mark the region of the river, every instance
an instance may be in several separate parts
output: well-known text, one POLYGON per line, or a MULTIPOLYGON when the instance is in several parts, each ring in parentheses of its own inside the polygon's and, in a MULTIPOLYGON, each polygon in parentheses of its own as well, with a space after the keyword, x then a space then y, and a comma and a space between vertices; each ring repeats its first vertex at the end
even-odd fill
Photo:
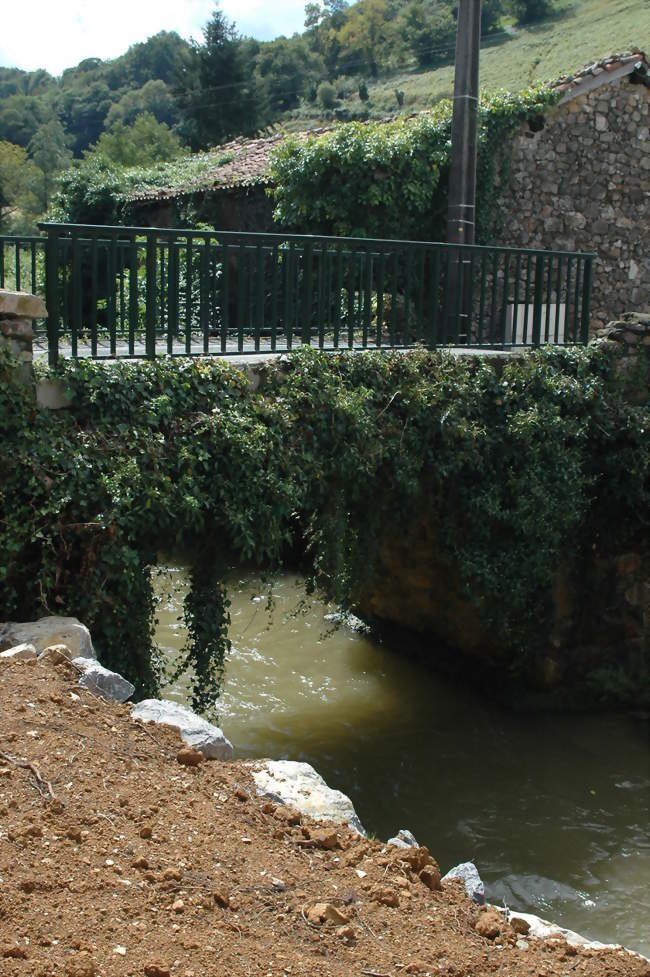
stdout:
MULTIPOLYGON (((268 615, 266 592, 253 574, 234 573, 230 582, 232 652, 227 663, 223 693, 218 705, 219 723, 241 757, 270 757, 309 761, 331 785, 349 794, 366 829, 384 839, 406 826, 437 858, 443 873, 459 861, 474 860, 483 879, 489 901, 538 914, 602 942, 619 942, 650 957, 650 756, 648 719, 620 715, 519 715, 507 712, 469 688, 443 678, 347 626, 335 628, 328 618, 333 610, 314 599, 304 608, 300 578, 284 572, 273 581, 274 611, 268 615)), ((167 660, 173 661, 183 644, 182 603, 188 582, 183 568, 169 567, 156 579, 159 596, 157 640, 167 660)), ((187 702, 186 685, 165 689, 164 696, 187 702)))

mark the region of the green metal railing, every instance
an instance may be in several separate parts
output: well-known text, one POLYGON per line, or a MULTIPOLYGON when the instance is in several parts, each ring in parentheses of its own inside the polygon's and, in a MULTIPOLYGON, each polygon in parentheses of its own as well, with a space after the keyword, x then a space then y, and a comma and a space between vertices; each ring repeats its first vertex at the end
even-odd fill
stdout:
POLYGON ((51 364, 60 356, 153 358, 159 355, 247 354, 268 351, 284 352, 302 343, 325 349, 402 348, 445 345, 494 348, 587 342, 594 254, 351 238, 149 228, 43 224, 44 238, 20 239, 29 248, 45 250, 48 355, 51 364))
MULTIPOLYGON (((36 236, 0 235, 0 288, 12 290, 30 292, 45 297, 45 238, 36 236)), ((36 332, 45 330, 44 320, 34 320, 33 325, 36 332)))

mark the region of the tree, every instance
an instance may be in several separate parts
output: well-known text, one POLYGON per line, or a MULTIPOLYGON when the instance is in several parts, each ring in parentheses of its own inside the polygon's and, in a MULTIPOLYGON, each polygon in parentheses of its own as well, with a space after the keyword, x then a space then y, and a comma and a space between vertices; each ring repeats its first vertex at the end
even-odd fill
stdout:
MULTIPOLYGON (((110 107, 117 98, 116 94, 111 91, 104 80, 84 80, 83 73, 76 75, 63 89, 61 97, 62 120, 66 130, 74 138, 73 147, 74 155, 78 157, 84 150, 97 141, 104 128, 105 121, 110 107)), ((93 78, 92 74, 88 68, 89 79, 93 78)))
POLYGON ((6 220, 5 211, 14 206, 20 189, 24 167, 27 160, 27 153, 24 148, 6 141, 0 141, 0 228, 3 228, 6 220))
POLYGON ((360 0, 350 10, 344 24, 338 32, 337 37, 341 47, 340 63, 345 70, 346 64, 354 75, 364 68, 374 77, 378 75, 379 68, 387 59, 394 36, 388 28, 391 12, 387 0, 360 0))
POLYGON ((19 94, 11 95, 0 103, 0 140, 8 141, 26 148, 29 142, 39 127, 48 116, 48 109, 40 98, 19 94))
POLYGON ((260 105, 260 95, 253 76, 254 65, 250 55, 258 52, 245 42, 233 23, 229 22, 221 11, 216 9, 203 31, 204 42, 193 49, 192 61, 184 73, 182 82, 177 91, 182 120, 181 131, 194 149, 215 145, 236 134, 252 133, 258 125, 260 105))
POLYGON ((323 108, 327 110, 332 110, 336 103, 336 92, 334 87, 329 81, 324 81, 318 86, 317 93, 318 100, 323 108))
POLYGON ((175 158, 183 151, 179 140, 164 123, 160 123, 149 113, 142 113, 130 127, 118 121, 107 131, 102 134, 97 143, 86 155, 99 157, 116 166, 143 166, 175 158))
POLYGON ((48 208, 56 176, 61 171, 71 164, 72 158, 72 152, 68 149, 66 135, 62 125, 58 119, 54 119, 40 126, 30 141, 29 148, 30 157, 40 173, 36 187, 33 188, 41 203, 40 211, 45 212, 48 208))
POLYGON ((293 108, 297 105, 301 96, 311 84, 323 77, 324 67, 319 56, 310 50, 303 38, 299 37, 289 39, 282 37, 261 46, 257 59, 257 72, 264 87, 265 100, 271 115, 293 108))
POLYGON ((415 57, 421 67, 429 67, 447 61, 453 61, 455 48, 456 24, 450 8, 440 5, 435 6, 420 0, 412 0, 403 10, 399 18, 398 28, 409 50, 415 57))
POLYGON ((553 0, 512 0, 512 7, 519 23, 531 23, 543 19, 551 14, 553 10, 553 0))
POLYGON ((105 128, 109 129, 117 122, 130 126, 140 114, 147 112, 154 116, 159 123, 163 123, 170 127, 176 125, 179 121, 178 107, 169 86, 163 81, 158 79, 151 79, 140 88, 127 91, 118 102, 112 105, 106 117, 105 128))

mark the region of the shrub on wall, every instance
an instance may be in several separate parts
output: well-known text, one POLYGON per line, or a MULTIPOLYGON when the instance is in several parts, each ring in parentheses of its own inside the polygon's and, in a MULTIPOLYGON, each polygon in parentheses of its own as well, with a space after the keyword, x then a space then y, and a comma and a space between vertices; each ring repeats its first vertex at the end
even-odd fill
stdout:
MULTIPOLYGON (((446 217, 447 178, 451 155, 451 102, 440 102, 433 110, 381 123, 349 123, 305 141, 290 137, 275 151, 272 158, 270 194, 275 204, 274 217, 280 225, 301 232, 400 239, 440 240, 443 236, 446 217)), ((502 92, 483 98, 480 102, 477 189, 478 211, 478 238, 483 241, 494 231, 497 206, 496 178, 498 165, 507 166, 506 142, 523 121, 539 115, 558 99, 554 90, 539 85, 517 94, 502 92)))

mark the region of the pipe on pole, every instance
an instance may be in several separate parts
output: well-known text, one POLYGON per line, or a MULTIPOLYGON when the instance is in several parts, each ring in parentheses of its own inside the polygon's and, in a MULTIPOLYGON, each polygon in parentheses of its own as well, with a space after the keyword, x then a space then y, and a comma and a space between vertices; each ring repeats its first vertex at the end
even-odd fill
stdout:
MULTIPOLYGON (((477 129, 479 86, 479 57, 481 26, 481 0, 459 0, 458 11, 452 125, 452 153, 448 192, 447 241, 451 244, 473 244, 475 239, 477 129)), ((450 267, 450 311, 448 329, 452 329, 451 338, 462 330, 462 325, 467 325, 471 310, 466 303, 468 295, 471 304, 471 282, 458 282, 463 273, 461 252, 450 267), (456 297, 461 294, 461 308, 456 297)))

